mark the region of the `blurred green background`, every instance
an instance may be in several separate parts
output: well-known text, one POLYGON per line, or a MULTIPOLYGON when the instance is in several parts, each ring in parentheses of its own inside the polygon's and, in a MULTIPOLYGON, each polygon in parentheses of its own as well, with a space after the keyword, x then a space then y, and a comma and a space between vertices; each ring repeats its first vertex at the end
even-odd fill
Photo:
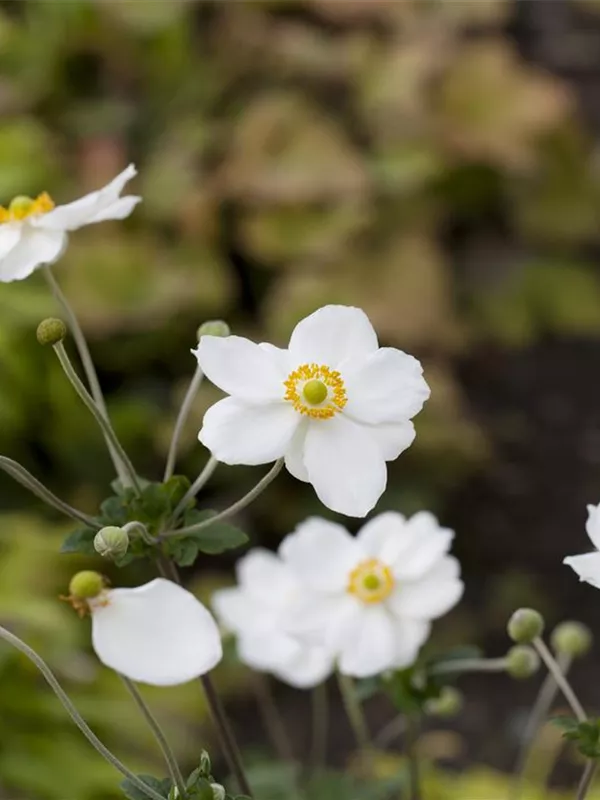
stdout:
MULTIPOLYGON (((0 5, 0 202, 47 189, 59 204, 99 187, 133 160, 141 170, 133 188, 145 198, 130 220, 78 231, 56 273, 86 329, 119 435, 144 476, 160 478, 174 418, 195 364, 190 353, 197 326, 206 319, 224 317, 239 334, 283 344, 298 319, 327 302, 358 304, 369 314, 384 342, 421 357, 434 394, 417 422, 417 443, 390 470, 390 488, 378 507, 410 512, 427 506, 458 531, 456 549, 466 568, 465 603, 438 629, 437 644, 473 641, 503 653, 505 620, 517 604, 535 604, 553 621, 575 614, 598 626, 600 598, 560 565, 564 555, 585 550, 585 503, 600 501, 600 232, 600 3, 590 0, 219 0, 1 0, 0 5)), ((88 649, 88 627, 57 599, 73 571, 88 562, 57 554, 68 527, 3 475, 0 479, 0 618, 44 654, 92 725, 133 768, 160 770, 154 748, 119 682, 99 667, 88 649)), ((0 287, 0 452, 20 461, 71 504, 93 512, 113 477, 101 437, 50 355, 36 344, 35 325, 56 310, 41 277, 0 287)), ((0 646, 0 799, 91 800, 116 797, 117 777, 81 739, 37 674, 20 657, 0 646)), ((463 716, 429 745, 432 758, 508 768, 514 759, 517 728, 534 688, 490 678, 465 684, 470 698, 463 716)), ((324 512, 309 488, 285 476, 239 520, 257 541, 271 547, 306 514, 324 512)), ((212 740, 198 691, 188 688, 147 692, 188 766, 212 740)), ((248 676, 230 662, 218 674, 246 746, 265 748, 248 676)), ((195 477, 207 458, 196 438, 204 411, 219 395, 205 385, 188 426, 178 470, 195 477)), ((210 507, 223 507, 250 486, 258 470, 221 467, 206 492, 210 507)), ((306 695, 277 689, 301 753, 306 749, 309 721, 306 695)), ((232 559, 212 559, 186 577, 204 598, 230 575, 232 559)), ((575 676, 585 701, 600 704, 598 652, 575 676)), ((331 759, 343 763, 352 744, 340 719, 331 735, 331 759)), ((455 796, 496 796, 491 782, 458 788, 455 796)), ((152 574, 130 571, 117 579, 133 584, 152 574)), ((374 726, 390 717, 384 706, 372 710, 374 726)), ((447 780, 430 796, 455 797, 447 780)))

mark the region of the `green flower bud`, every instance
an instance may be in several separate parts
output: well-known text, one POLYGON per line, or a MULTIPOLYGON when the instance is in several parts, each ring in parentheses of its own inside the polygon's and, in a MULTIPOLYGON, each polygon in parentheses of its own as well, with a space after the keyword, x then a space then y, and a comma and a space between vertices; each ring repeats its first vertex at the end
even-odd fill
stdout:
POLYGON ((591 648, 593 641, 592 633, 586 625, 577 621, 566 621, 556 626, 551 635, 551 644, 556 653, 560 654, 564 654, 575 658, 584 656, 591 648))
POLYGON ((101 529, 96 535, 93 542, 95 550, 103 557, 113 558, 123 555, 127 552, 129 544, 129 538, 127 533, 123 528, 112 526, 108 526, 101 529))
POLYGON ((213 800, 225 800, 226 796, 226 791, 222 785, 215 783, 210 784, 212 790, 213 796, 213 800))
POLYGON ((434 716, 445 717, 447 718, 456 716, 462 710, 463 702, 463 696, 461 692, 455 688, 450 686, 444 686, 441 691, 439 697, 429 699, 425 704, 424 709, 426 713, 434 716))
POLYGON ((200 325, 197 331, 197 337, 199 341, 203 335, 207 335, 219 337, 226 337, 230 335, 231 331, 229 326, 224 320, 209 320, 200 325))
POLYGON ((104 580, 101 574, 96 571, 81 571, 75 574, 71 580, 69 586, 69 592, 72 597, 79 599, 91 599, 96 597, 104 590, 104 580))
POLYGON ((540 665, 540 658, 532 647, 522 645, 518 645, 511 648, 508 652, 506 657, 508 674, 517 679, 526 679, 536 673, 540 665))
POLYGON ((540 613, 534 609, 522 608, 514 612, 509 621, 507 627, 509 637, 515 642, 519 644, 528 644, 541 635, 544 629, 544 620, 540 613))
POLYGON ((61 319, 55 318, 47 318, 39 324, 36 332, 38 343, 42 345, 54 345, 63 341, 67 334, 67 328, 65 324, 61 319))
POLYGON ((207 777, 211 775, 212 770, 212 766, 211 761, 209 754, 206 750, 202 750, 200 754, 199 764, 198 768, 203 776, 207 777))

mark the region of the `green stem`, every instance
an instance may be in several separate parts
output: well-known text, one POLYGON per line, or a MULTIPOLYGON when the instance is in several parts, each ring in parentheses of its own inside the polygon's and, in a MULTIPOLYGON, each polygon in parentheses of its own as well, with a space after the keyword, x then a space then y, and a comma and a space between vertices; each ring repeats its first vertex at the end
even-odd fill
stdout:
POLYGON ((118 457, 125 470, 127 478, 123 485, 133 485, 137 492, 141 495, 141 488, 134 468, 127 454, 120 443, 108 419, 101 414, 96 404, 77 374, 70 361, 62 342, 58 342, 53 348, 66 375, 75 390, 85 405, 92 414, 118 457))
POLYGON ((173 785, 177 787, 180 797, 184 799, 186 792, 186 785, 176 758, 162 730, 160 725, 152 713, 135 684, 125 676, 121 675, 121 677, 132 698, 152 731, 164 757, 171 779, 173 785))
POLYGON ((173 474, 176 461, 178 447, 182 432, 189 415, 192 405, 203 379, 203 372, 198 365, 194 374, 179 411, 175 425, 169 449, 168 454, 163 481, 165 482, 170 479, 173 474))
POLYGON ((312 692, 312 737, 310 758, 311 772, 315 773, 320 771, 326 765, 327 751, 327 745, 329 722, 329 704, 326 681, 315 687, 312 692))
POLYGON ((374 744, 380 748, 385 748, 398 737, 406 731, 406 720, 404 714, 400 714, 396 716, 381 729, 374 739, 374 744))
POLYGON ((49 489, 24 468, 22 465, 15 461, 6 457, 0 456, 0 467, 16 481, 29 490, 35 495, 48 504, 75 520, 82 523, 88 527, 98 529, 101 527, 94 519, 72 507, 52 493, 49 489))
POLYGON ((406 749, 406 755, 408 764, 409 782, 409 796, 410 800, 421 800, 420 775, 420 771, 417 751, 418 733, 419 726, 417 718, 411 714, 406 714, 406 729, 405 733, 406 749))
MULTIPOLYGON (((108 421, 108 413, 105 401, 94 364, 90 353, 84 333, 72 308, 57 282, 50 267, 46 266, 42 269, 55 298, 61 306, 66 318, 68 326, 74 339, 85 374, 87 378, 90 390, 100 414, 108 421)), ((107 438, 107 446, 118 476, 122 482, 126 483, 127 477, 125 469, 111 441, 107 438)))
POLYGON ((203 529, 210 526, 216 522, 231 516, 246 507, 251 503, 270 485, 280 472, 284 464, 284 459, 279 459, 255 487, 239 500, 228 508, 204 521, 184 528, 167 531, 161 534, 159 539, 167 538, 172 536, 185 535, 198 532, 203 529))
POLYGON ((256 672, 253 677, 253 686, 256 694, 257 702, 267 733, 279 760, 294 764, 294 757, 292 745, 285 725, 274 698, 268 676, 256 672))
POLYGON ((217 459, 211 456, 203 469, 175 509, 172 516, 171 523, 175 523, 188 504, 198 493, 208 481, 214 472, 219 463, 217 459))
POLYGON ((583 722, 587 720, 586 713, 568 681, 545 643, 540 637, 536 637, 533 641, 534 646, 549 671, 553 676, 559 688, 568 702, 579 722, 583 722))
POLYGON ((369 731, 362 707, 356 695, 354 683, 352 679, 338 672, 337 677, 339 687, 344 707, 358 746, 361 751, 370 756, 372 749, 369 731))
POLYGON ((597 765, 597 761, 589 760, 585 767, 577 792, 576 800, 585 800, 593 782, 596 773, 597 765))
POLYGON ((464 672, 500 672, 506 670, 506 657, 491 659, 459 659, 446 661, 430 668, 429 674, 434 675, 448 674, 464 672))
POLYGON ((52 689, 75 724, 94 748, 116 769, 152 800, 164 800, 164 798, 121 763, 117 757, 109 750, 105 746, 91 730, 59 683, 50 668, 40 656, 31 648, 15 635, 0 625, 0 638, 21 652, 37 667, 52 689))

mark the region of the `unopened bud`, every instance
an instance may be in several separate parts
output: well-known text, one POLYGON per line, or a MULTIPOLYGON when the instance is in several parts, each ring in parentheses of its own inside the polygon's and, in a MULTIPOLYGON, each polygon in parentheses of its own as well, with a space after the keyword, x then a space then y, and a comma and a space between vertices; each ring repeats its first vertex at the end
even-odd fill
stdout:
POLYGON ((566 621, 556 626, 551 635, 551 644, 556 653, 570 656, 575 658, 584 656, 590 650, 593 640, 592 634, 589 628, 585 625, 577 621, 566 621))
POLYGON ((508 674, 512 677, 518 679, 525 679, 530 677, 538 671, 540 664, 540 660, 538 655, 533 648, 522 645, 517 645, 509 650, 506 657, 507 666, 506 667, 508 674))
POLYGON ((507 627, 508 634, 513 641, 519 644, 529 644, 535 639, 541 635, 544 629, 544 619, 538 611, 528 608, 521 608, 514 612, 509 621, 507 627))
POLYGON ((63 341, 67 334, 67 328, 65 324, 61 319, 55 318, 47 318, 39 324, 36 332, 38 343, 42 345, 54 345, 63 341))
POLYGON ((218 337, 226 337, 230 335, 231 331, 229 326, 224 320, 209 320, 200 325, 197 331, 197 337, 199 341, 203 335, 208 335, 218 337))
POLYGON ((221 785, 216 783, 211 783, 210 785, 212 790, 213 796, 213 800, 225 800, 226 796, 226 792, 225 788, 221 785))
POLYGON ((96 535, 93 542, 95 550, 103 557, 113 558, 123 555, 127 552, 129 544, 129 538, 127 533, 123 528, 112 526, 108 526, 101 529, 96 535))
POLYGON ((198 768, 203 776, 206 777, 210 776, 212 771, 212 767, 211 760, 209 754, 206 750, 202 750, 200 754, 199 764, 198 768))
POLYGON ((96 571, 81 571, 75 574, 71 580, 69 586, 69 592, 72 597, 79 599, 91 599, 96 597, 104 590, 104 580, 101 574, 96 571))
POLYGON ((455 688, 450 686, 442 687, 439 697, 429 699, 425 705, 425 712, 430 715, 449 718, 455 716, 461 711, 463 704, 463 697, 461 692, 455 688))

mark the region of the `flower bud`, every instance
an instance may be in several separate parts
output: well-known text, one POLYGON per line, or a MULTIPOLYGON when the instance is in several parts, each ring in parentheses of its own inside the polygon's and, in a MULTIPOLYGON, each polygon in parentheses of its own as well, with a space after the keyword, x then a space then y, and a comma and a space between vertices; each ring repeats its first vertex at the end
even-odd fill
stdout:
POLYGON ((197 337, 199 341, 203 335, 207 335, 219 337, 226 337, 230 335, 231 331, 229 326, 224 320, 209 320, 200 325, 197 331, 197 337))
POLYGON ((129 538, 127 533, 123 528, 112 526, 108 526, 101 529, 96 535, 93 542, 95 550, 103 557, 113 558, 123 555, 127 552, 129 544, 129 538))
POLYGON ((544 620, 540 613, 533 609, 525 608, 521 608, 514 612, 509 621, 507 627, 509 637, 515 642, 519 644, 528 644, 541 635, 544 628, 544 620))
POLYGON ((523 645, 519 645, 511 648, 508 652, 506 658, 507 665, 506 668, 509 675, 514 678, 519 679, 524 679, 530 677, 539 669, 540 663, 539 657, 533 648, 523 645))
POLYGON ((211 760, 209 754, 206 750, 202 750, 200 754, 199 764, 198 768, 202 775, 206 777, 210 776, 212 771, 212 767, 211 760))
POLYGON ((556 626, 551 635, 551 644, 556 653, 570 656, 575 658, 584 656, 590 650, 593 640, 592 634, 589 628, 585 625, 577 621, 566 621, 556 626))
POLYGON ((104 590, 104 580, 101 574, 97 572, 88 570, 76 573, 71 580, 69 586, 69 592, 72 597, 79 599, 91 599, 96 597, 104 590))
POLYGON ((226 796, 226 791, 222 785, 215 783, 210 784, 212 790, 213 796, 213 800, 225 800, 226 796))
POLYGON ((47 318, 39 324, 36 332, 38 343, 42 345, 55 345, 63 341, 67 334, 67 328, 65 324, 61 319, 55 318, 47 318))
POLYGON ((462 710, 463 702, 463 697, 461 692, 455 688, 450 686, 444 686, 441 691, 439 697, 429 699, 425 705, 425 712, 430 715, 449 718, 455 716, 462 710))

